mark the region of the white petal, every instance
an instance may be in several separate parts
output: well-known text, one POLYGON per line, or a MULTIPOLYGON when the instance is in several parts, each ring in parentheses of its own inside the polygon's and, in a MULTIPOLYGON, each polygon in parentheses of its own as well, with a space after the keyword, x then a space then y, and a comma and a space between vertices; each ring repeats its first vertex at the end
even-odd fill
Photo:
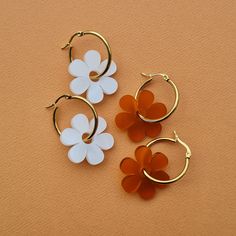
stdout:
POLYGON ((98 68, 101 62, 101 57, 98 51, 93 50, 89 50, 89 52, 88 50, 84 56, 84 60, 86 64, 87 64, 91 71, 96 71, 98 68))
POLYGON ((98 83, 92 83, 89 87, 87 93, 87 98, 91 103, 95 104, 101 102, 103 100, 103 96, 104 97, 102 88, 100 87, 98 83))
POLYGON ((98 145, 101 149, 106 150, 111 149, 114 144, 114 139, 112 135, 108 133, 101 133, 103 134, 99 134, 94 137, 93 142, 94 144, 98 145))
POLYGON ((71 148, 70 149, 68 153, 68 158, 74 163, 80 163, 85 159, 87 152, 87 148, 86 143, 85 145, 82 141, 81 143, 75 145, 71 148))
MULTIPOLYGON (((98 125, 97 130, 95 134, 99 134, 103 132, 106 128, 107 127, 107 123, 106 123, 105 119, 99 116, 98 119, 98 125)), ((94 126, 94 120, 95 122, 94 117, 90 122, 90 131, 91 133, 94 126)))
POLYGON ((104 159, 104 154, 102 150, 96 145, 91 143, 92 144, 87 145, 87 156, 86 158, 89 164, 94 165, 100 164, 104 159))
MULTIPOLYGON (((104 75, 105 76, 109 76, 115 73, 117 69, 117 67, 114 61, 112 61, 110 66, 108 70, 104 75)), ((98 69, 99 73, 102 73, 106 67, 107 63, 107 59, 103 61, 100 65, 98 69)))
POLYGON ((90 83, 89 79, 86 77, 79 77, 71 81, 70 85, 70 89, 74 94, 79 95, 83 94, 88 88, 90 83))
POLYGON ((99 81, 99 83, 102 88, 103 89, 104 93, 109 95, 115 93, 118 87, 118 84, 116 80, 110 77, 102 77, 99 81))
POLYGON ((68 70, 71 75, 75 77, 84 76, 84 77, 88 77, 89 75, 89 69, 86 63, 85 64, 82 60, 76 59, 72 61, 69 65, 68 70))
POLYGON ((72 128, 67 128, 63 130, 60 136, 60 139, 61 143, 67 146, 70 146, 78 143, 81 142, 82 138, 80 133, 76 130, 72 128))
POLYGON ((83 114, 78 114, 74 116, 71 121, 71 125, 74 129, 78 130, 81 135, 85 134, 83 133, 88 133, 90 132, 90 128, 88 118, 83 114))

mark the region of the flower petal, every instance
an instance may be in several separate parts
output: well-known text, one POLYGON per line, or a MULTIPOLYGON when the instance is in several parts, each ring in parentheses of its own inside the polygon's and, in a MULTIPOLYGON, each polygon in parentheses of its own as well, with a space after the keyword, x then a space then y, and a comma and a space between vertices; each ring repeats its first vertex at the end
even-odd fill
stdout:
POLYGON ((85 159, 87 152, 87 148, 85 143, 81 142, 82 143, 77 144, 70 148, 69 152, 68 153, 68 158, 69 158, 71 162, 76 163, 80 163, 85 159))
POLYGON ((87 146, 87 156, 86 158, 89 164, 94 165, 100 164, 104 159, 104 154, 102 150, 96 145, 92 143, 88 145, 87 146))
POLYGON ((143 200, 148 200, 154 197, 155 196, 156 188, 155 190, 155 185, 149 181, 147 180, 145 181, 143 181, 138 190, 138 192, 141 198, 145 199, 143 200))
POLYGON ((124 177, 121 184, 124 190, 129 193, 134 192, 136 192, 138 189, 141 183, 141 179, 139 175, 132 175, 124 177))
POLYGON ((93 143, 100 147, 103 150, 107 150, 111 148, 114 144, 114 139, 112 135, 108 133, 104 133, 96 135, 95 134, 93 141, 93 143))
POLYGON ((92 83, 89 87, 87 93, 87 98, 91 103, 95 104, 101 102, 103 100, 103 96, 104 97, 102 88, 100 87, 98 83, 92 83))
POLYGON ((130 139, 134 142, 138 142, 142 141, 145 137, 145 126, 143 122, 136 122, 135 124, 128 128, 128 135, 130 139))
POLYGON ((143 115, 145 115, 146 112, 152 104, 154 100, 154 95, 151 91, 147 90, 141 90, 138 97, 138 108, 139 112, 143 115))
POLYGON ((126 174, 130 175, 134 175, 139 173, 139 166, 137 162, 131 158, 127 157, 128 158, 125 158, 121 161, 120 166, 121 171, 126 174))
POLYGON ((168 165, 168 159, 163 153, 159 152, 158 152, 154 154, 152 158, 151 163, 152 171, 156 171, 164 168, 168 165))
POLYGON ((60 140, 62 144, 64 144, 66 146, 71 146, 80 142, 81 142, 82 138, 80 133, 76 130, 72 128, 67 128, 63 130, 60 136, 60 140))
POLYGON ((102 88, 104 93, 108 95, 114 94, 117 90, 118 88, 118 84, 116 80, 110 77, 101 77, 99 81, 98 82, 102 88))
POLYGON ((155 103, 153 104, 152 104, 146 113, 146 118, 153 119, 158 119, 162 117, 167 114, 167 109, 165 105, 161 103, 155 103))
POLYGON ((69 64, 68 71, 72 76, 77 77, 81 76, 86 77, 90 76, 89 75, 89 71, 90 72, 88 67, 86 63, 85 64, 82 60, 76 59, 74 60, 69 64))
POLYGON ((162 125, 159 123, 148 123, 148 121, 145 125, 145 131, 146 135, 152 138, 156 137, 160 134, 162 129, 162 125))
POLYGON ((71 121, 71 125, 74 129, 78 130, 81 135, 83 135, 85 133, 89 133, 90 131, 89 122, 87 116, 86 116, 83 114, 78 114, 74 116, 71 121))
MULTIPOLYGON (((117 67, 114 61, 112 61, 108 70, 104 75, 105 76, 110 76, 116 72, 117 68, 117 67)), ((100 65, 98 69, 99 73, 101 73, 105 70, 107 63, 107 59, 103 61, 100 65)))
POLYGON ((133 96, 129 95, 125 95, 120 99, 119 103, 120 107, 124 110, 130 113, 136 113, 137 109, 137 102, 133 96))
POLYGON ((91 71, 95 71, 98 70, 99 66, 101 62, 101 57, 99 52, 95 50, 90 50, 86 52, 84 56, 84 60, 85 62, 88 66, 91 71))
POLYGON ((70 82, 70 89, 74 94, 79 95, 83 94, 88 88, 90 84, 90 82, 88 78, 86 77, 80 77, 76 78, 70 82))
MULTIPOLYGON (((170 178, 169 176, 166 172, 162 171, 155 171, 157 172, 153 172, 152 171, 151 176, 159 180, 169 180, 170 178)), ((168 186, 167 184, 161 184, 157 183, 154 185, 158 188, 162 189, 168 186)))
POLYGON ((137 120, 137 119, 136 115, 130 113, 124 112, 120 112, 122 113, 118 113, 115 118, 115 122, 118 128, 119 128, 123 130, 125 130, 132 126, 137 120))
MULTIPOLYGON (((101 133, 106 129, 107 125, 106 120, 103 118, 99 116, 98 117, 98 126, 95 134, 97 135, 101 133)), ((95 122, 94 117, 90 122, 90 131, 91 133, 94 127, 94 120, 95 122)))
POLYGON ((150 164, 152 159, 152 152, 150 148, 145 146, 141 146, 137 147, 135 151, 135 155, 136 159, 139 164, 141 168, 145 168, 149 167, 150 164))

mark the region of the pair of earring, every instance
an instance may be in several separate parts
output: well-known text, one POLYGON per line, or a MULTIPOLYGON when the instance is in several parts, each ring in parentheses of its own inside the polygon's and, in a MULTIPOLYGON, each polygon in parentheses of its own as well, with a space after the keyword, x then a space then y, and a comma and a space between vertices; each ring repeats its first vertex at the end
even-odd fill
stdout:
MULTIPOLYGON (((127 193, 138 192, 143 199, 151 199, 155 194, 157 188, 162 188, 169 184, 177 181, 184 176, 188 168, 191 155, 191 151, 188 145, 180 139, 174 130, 175 138, 158 138, 162 128, 160 122, 166 119, 173 114, 177 107, 179 102, 179 94, 176 84, 165 74, 160 73, 152 74, 141 74, 148 79, 136 90, 135 96, 127 95, 123 96, 120 100, 120 107, 125 111, 118 114, 115 119, 117 127, 123 130, 127 130, 130 140, 134 142, 140 142, 146 137, 155 138, 145 145, 137 147, 135 151, 136 160, 129 157, 124 158, 120 164, 120 168, 123 173, 127 175, 122 181, 122 186, 127 193), (157 152, 153 154, 150 148, 153 144, 164 141, 181 144, 186 148, 185 165, 182 171, 177 177, 170 179, 169 175, 163 170, 168 165, 168 159, 163 153, 157 152), (171 85, 175 93, 175 101, 172 107, 168 113, 164 104, 160 103, 154 103, 154 94, 148 90, 143 89, 156 77, 160 77, 169 84, 171 85)), ((62 49, 69 48, 69 60, 70 58, 69 73, 76 78, 70 83, 70 90, 76 95, 61 95, 49 108, 54 107, 53 118, 53 123, 62 143, 67 146, 72 146, 68 152, 68 156, 71 161, 75 163, 79 163, 86 159, 90 164, 95 165, 100 164, 104 159, 104 155, 103 150, 109 150, 114 144, 114 139, 112 135, 104 132, 107 126, 106 122, 102 117, 98 117, 96 110, 93 105, 103 100, 103 93, 109 95, 115 93, 118 87, 116 80, 110 76, 116 72, 116 65, 111 59, 111 49, 106 39, 101 35, 96 32, 90 31, 79 32, 74 34, 66 45, 62 49), (71 123, 72 128, 68 128, 62 131, 60 129, 57 122, 56 113, 58 108, 57 104, 62 98, 79 100, 87 104, 92 111, 94 118, 89 122, 87 117, 83 114, 78 114, 72 118, 71 123), (71 43, 75 36, 81 37, 85 35, 93 35, 101 39, 106 47, 108 54, 108 59, 100 63, 101 59, 100 55, 97 51, 91 50, 86 53, 84 57, 84 62, 78 59, 73 60, 72 55, 72 47, 71 43), (86 98, 79 96, 87 91, 86 98)))
POLYGON ((106 120, 98 115, 93 104, 97 104, 103 100, 104 94, 109 95, 114 94, 118 88, 118 82, 110 76, 116 72, 117 68, 115 63, 112 59, 112 55, 110 46, 107 40, 103 36, 96 32, 92 31, 80 31, 72 35, 69 41, 62 49, 69 49, 69 57, 70 63, 67 71, 74 77, 69 86, 71 91, 74 95, 63 95, 57 98, 55 102, 47 108, 54 108, 53 117, 53 122, 55 129, 59 135, 61 143, 71 147, 68 152, 68 158, 74 163, 81 163, 86 159, 89 164, 94 165, 100 164, 104 159, 104 153, 103 151, 111 149, 114 144, 114 139, 111 134, 104 132, 107 126, 106 120), (76 100, 85 103, 91 110, 93 114, 93 118, 90 122, 85 114, 80 113, 74 116, 71 121, 71 128, 67 128, 62 131, 60 130, 57 119, 58 102, 62 99, 69 100, 76 100), (101 57, 98 51, 92 50, 87 51, 84 56, 84 61, 79 59, 73 59, 72 54, 72 50, 73 48, 71 44, 75 37, 81 37, 87 35, 91 35, 96 37, 101 40, 107 49, 108 59, 101 62, 101 57), (86 98, 80 96, 86 92, 86 98))
POLYGON ((183 177, 188 169, 191 152, 189 146, 180 139, 174 130, 174 138, 156 138, 160 134, 162 127, 160 122, 166 119, 172 115, 176 109, 179 103, 179 92, 174 82, 165 74, 160 73, 150 74, 141 73, 142 76, 148 78, 137 90, 134 97, 130 95, 123 96, 120 100, 120 107, 125 111, 118 114, 115 119, 116 125, 122 130, 126 130, 131 141, 136 142, 141 142, 145 137, 155 138, 153 139, 145 145, 137 147, 135 151, 135 160, 129 157, 123 159, 120 164, 121 171, 126 175, 123 179, 121 184, 124 190, 129 193, 133 193, 136 192, 145 200, 153 198, 158 188, 163 188, 169 184, 177 181, 183 177), (168 159, 165 154, 160 152, 152 153, 151 146, 160 142, 165 142, 178 143, 184 146, 186 150, 185 161, 185 165, 182 171, 177 177, 170 179, 169 175, 164 170, 168 164, 168 159), (166 107, 164 104, 158 102, 154 103, 154 95, 151 91, 143 89, 151 83, 154 78, 161 78, 169 84, 173 88, 175 95, 175 100, 173 106, 168 113, 166 107))

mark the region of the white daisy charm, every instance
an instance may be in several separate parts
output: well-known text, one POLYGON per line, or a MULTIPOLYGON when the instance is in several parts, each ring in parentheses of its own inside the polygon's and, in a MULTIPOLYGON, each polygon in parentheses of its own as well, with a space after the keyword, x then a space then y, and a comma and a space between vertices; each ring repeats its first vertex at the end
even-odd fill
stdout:
POLYGON ((70 85, 70 89, 75 95, 80 95, 87 91, 86 96, 89 101, 94 104, 101 102, 104 98, 104 94, 109 95, 113 94, 117 91, 118 85, 117 81, 113 78, 109 76, 113 75, 117 69, 115 62, 113 60, 107 72, 96 80, 93 80, 90 78, 92 74, 99 74, 103 72, 107 64, 107 59, 101 62, 101 57, 98 51, 90 50, 85 53, 84 57, 84 61, 77 59, 73 60, 69 65, 68 71, 75 79, 71 81, 70 85))
POLYGON ((86 159, 89 164, 94 165, 100 164, 104 159, 104 155, 103 150, 107 150, 111 148, 114 144, 114 139, 112 135, 108 133, 103 133, 107 126, 106 121, 102 117, 98 117, 98 124, 97 131, 89 142, 83 142, 83 138, 89 134, 90 134, 94 126, 94 118, 89 122, 88 118, 83 114, 77 114, 72 118, 71 123, 72 128, 67 128, 63 130, 60 136, 60 142, 66 146, 72 146, 68 152, 68 158, 74 163, 80 163, 86 159))

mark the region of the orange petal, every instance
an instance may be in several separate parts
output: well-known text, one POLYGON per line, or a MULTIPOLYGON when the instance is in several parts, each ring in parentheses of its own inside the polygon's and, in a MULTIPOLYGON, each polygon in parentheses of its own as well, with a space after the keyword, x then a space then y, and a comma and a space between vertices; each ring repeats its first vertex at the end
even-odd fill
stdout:
POLYGON ((134 192, 136 192, 138 189, 141 183, 141 180, 139 176, 137 175, 131 175, 124 177, 121 184, 124 190, 129 193, 134 192))
POLYGON ((166 106, 162 103, 155 103, 153 104, 152 104, 146 113, 146 118, 153 119, 158 119, 162 117, 167 114, 167 110, 166 106))
POLYGON ((160 132, 161 134, 162 127, 160 123, 148 123, 148 121, 145 125, 145 130, 146 136, 148 136, 152 138, 159 136, 160 132))
POLYGON ((145 199, 143 200, 148 200, 154 197, 155 196, 156 188, 155 190, 155 185, 151 183, 152 182, 145 180, 147 181, 143 181, 138 190, 138 192, 141 198, 145 199))
POLYGON ((118 113, 115 118, 115 121, 118 128, 125 130, 131 126, 135 123, 137 119, 136 115, 129 113, 125 112, 121 112, 123 113, 118 113))
POLYGON ((138 109, 141 114, 145 115, 146 112, 152 104, 154 100, 154 96, 152 92, 147 90, 141 90, 138 97, 138 109))
MULTIPOLYGON (((160 180, 169 180, 170 178, 168 174, 166 172, 162 171, 155 171, 157 172, 152 172, 151 175, 152 176, 157 179, 160 180)), ((157 183, 155 184, 157 188, 161 188, 162 189, 168 186, 168 184, 161 184, 157 183)))
POLYGON ((133 96, 129 95, 126 95, 122 97, 119 102, 120 107, 124 110, 130 113, 135 113, 137 110, 137 102, 133 96))
POLYGON ((145 126, 143 122, 136 122, 135 124, 128 128, 128 135, 130 139, 134 142, 138 142, 142 141, 145 137, 145 126))
POLYGON ((138 174, 139 172, 139 166, 137 162, 131 158, 127 157, 128 158, 125 158, 121 161, 120 166, 121 171, 126 174, 130 175, 134 174, 138 174))
POLYGON ((155 171, 165 168, 168 164, 168 159, 163 153, 159 152, 158 152, 154 154, 151 161, 151 166, 153 171, 155 171))
POLYGON ((151 149, 145 146, 140 146, 138 147, 137 147, 135 151, 135 155, 136 159, 139 164, 141 168, 148 167, 150 165, 152 157, 152 154, 151 149))

